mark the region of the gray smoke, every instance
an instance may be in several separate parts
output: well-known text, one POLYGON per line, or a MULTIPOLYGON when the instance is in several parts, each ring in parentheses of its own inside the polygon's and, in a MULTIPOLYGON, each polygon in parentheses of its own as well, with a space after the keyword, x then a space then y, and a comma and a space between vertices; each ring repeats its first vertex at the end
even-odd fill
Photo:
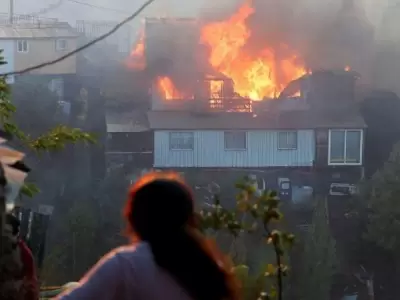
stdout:
MULTIPOLYGON (((397 41, 397 31, 392 29, 398 27, 396 15, 400 9, 387 8, 396 1, 384 0, 253 0, 253 5, 257 10, 248 20, 253 32, 249 48, 255 50, 265 45, 273 46, 279 48, 282 43, 296 50, 311 68, 342 68, 347 65, 361 74, 364 83, 373 83, 380 87, 390 88, 398 85, 392 80, 399 75, 398 67, 391 62, 397 59, 399 52, 387 46, 397 41)), ((206 18, 210 20, 223 20, 233 13, 246 0, 193 0, 189 1, 177 0, 156 0, 139 18, 131 23, 134 34, 140 26, 140 19, 146 16, 195 17, 206 18)), ((145 0, 132 1, 128 0, 78 0, 89 5, 82 5, 75 3, 71 0, 63 0, 61 4, 42 15, 46 17, 53 17, 73 23, 77 20, 93 20, 118 21, 124 18, 140 6, 145 0), (110 10, 93 7, 95 6, 110 8, 110 10)), ((15 14, 28 14, 42 11, 60 0, 15 0, 15 14)), ((10 0, 0 0, 3 13, 7 13, 10 0)))

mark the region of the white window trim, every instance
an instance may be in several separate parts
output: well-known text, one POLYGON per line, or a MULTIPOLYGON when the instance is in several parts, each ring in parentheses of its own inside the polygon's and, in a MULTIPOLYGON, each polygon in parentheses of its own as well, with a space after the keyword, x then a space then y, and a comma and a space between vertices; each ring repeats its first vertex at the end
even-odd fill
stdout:
POLYGON ((230 131, 225 131, 223 132, 224 138, 224 150, 227 151, 247 151, 248 147, 248 132, 246 131, 236 131, 232 130, 230 131), (245 133, 245 147, 243 148, 226 148, 225 138, 225 134, 228 133, 240 133, 245 133))
POLYGON ((278 131, 277 134, 277 149, 280 150, 297 150, 298 148, 298 131, 294 130, 287 130, 285 131, 278 131), (296 146, 294 147, 288 148, 290 147, 280 147, 279 142, 279 136, 281 133, 285 133, 286 134, 291 133, 295 133, 296 135, 296 146))
POLYGON ((28 53, 29 51, 29 41, 26 39, 19 39, 17 40, 16 49, 18 53, 28 53), (25 51, 19 51, 19 46, 18 46, 20 42, 23 42, 26 41, 26 45, 27 45, 26 49, 28 50, 25 51))
POLYGON ((363 154, 364 130, 362 129, 331 129, 329 130, 328 141, 328 165, 333 166, 361 166, 363 163, 363 154), (349 163, 345 162, 341 163, 335 162, 331 162, 331 135, 332 131, 344 131, 345 133, 344 148, 345 149, 344 158, 346 158, 346 150, 347 138, 346 140, 347 131, 357 131, 361 133, 360 136, 360 161, 357 163, 349 163))
POLYGON ((66 51, 68 48, 68 44, 67 39, 63 38, 58 38, 60 39, 56 39, 55 42, 55 47, 56 51, 66 51), (64 48, 60 48, 59 45, 59 41, 65 41, 65 43, 66 47, 64 48))
POLYGON ((168 132, 168 140, 169 150, 172 151, 194 151, 195 145, 194 136, 194 132, 192 131, 172 131, 168 132), (184 133, 189 133, 191 134, 193 139, 193 143, 192 148, 183 149, 179 149, 173 148, 171 146, 171 135, 174 134, 181 134, 184 133))

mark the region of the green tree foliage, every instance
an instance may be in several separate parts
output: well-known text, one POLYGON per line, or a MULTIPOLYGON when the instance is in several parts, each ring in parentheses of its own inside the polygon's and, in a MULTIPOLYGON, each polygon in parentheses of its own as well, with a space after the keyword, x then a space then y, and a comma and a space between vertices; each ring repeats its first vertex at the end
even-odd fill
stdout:
MULTIPOLYGON (((78 129, 64 126, 58 126, 49 130, 49 131, 40 133, 38 136, 33 136, 22 131, 16 123, 15 120, 14 115, 17 109, 10 99, 10 88, 7 84, 4 78, 0 78, 0 122, 5 131, 22 142, 24 146, 26 146, 30 149, 41 151, 46 151, 59 150, 63 149, 66 144, 80 142, 88 142, 92 143, 96 140, 91 135, 78 129)), ((2 57, 0 51, 0 65, 5 63, 4 58, 2 57)))
POLYGON ((70 278, 80 278, 88 269, 92 265, 102 256, 97 253, 96 235, 95 235, 100 221, 98 217, 94 212, 94 204, 90 201, 78 201, 82 199, 76 199, 75 201, 71 201, 71 205, 68 210, 61 216, 61 220, 52 228, 50 233, 55 236, 51 250, 47 252, 44 263, 44 267, 41 273, 41 278, 46 283, 51 284, 70 281, 70 278))
MULTIPOLYGON (((33 152, 37 153, 42 152, 62 150, 67 143, 87 142, 94 143, 94 138, 89 134, 78 129, 70 128, 61 125, 49 129, 48 131, 35 134, 28 133, 21 130, 15 118, 17 108, 12 102, 10 98, 10 88, 6 81, 2 76, 0 79, 0 123, 1 129, 7 133, 13 140, 13 145, 17 144, 19 149, 26 152, 33 152)), ((0 266, 2 275, 0 279, 0 299, 18 299, 16 293, 11 293, 16 296, 7 298, 7 287, 9 282, 15 282, 13 275, 7 271, 9 271, 8 265, 15 265, 16 260, 7 255, 7 249, 10 245, 10 240, 3 231, 5 208, 5 200, 2 194, 0 198, 1 203, 0 218, 0 266)), ((25 185, 22 190, 24 194, 31 196, 38 191, 36 187, 32 185, 25 185)), ((0 65, 7 64, 2 56, 2 50, 0 50, 0 65)), ((2 189, 2 193, 5 191, 2 189)))
POLYGON ((252 300, 261 299, 283 299, 283 278, 288 272, 287 257, 284 250, 292 246, 294 239, 294 235, 278 230, 276 222, 282 220, 282 215, 279 209, 279 200, 275 192, 269 191, 264 191, 260 194, 256 190, 251 179, 246 178, 244 181, 237 184, 238 191, 236 207, 232 209, 227 209, 222 206, 217 195, 214 198, 214 204, 201 210, 199 214, 199 218, 202 229, 206 232, 212 231, 216 232, 223 231, 230 233, 234 237, 238 237, 241 233, 252 234, 262 233, 261 238, 264 239, 265 243, 271 246, 275 255, 275 263, 270 262, 262 265, 260 269, 253 272, 245 265, 238 265, 235 269, 237 276, 241 279, 243 295, 244 299, 252 300))
MULTIPOLYGON (((43 121, 45 132, 28 132, 28 128, 33 127, 28 120, 36 115, 31 112, 39 113, 37 109, 32 109, 32 106, 20 103, 20 107, 22 113, 18 114, 16 105, 11 101, 10 86, 6 83, 5 78, 0 78, 0 122, 2 129, 12 137, 16 139, 17 143, 13 141, 13 144, 17 144, 21 150, 28 152, 32 151, 37 153, 51 151, 58 151, 64 149, 66 144, 74 144, 80 142, 91 143, 95 142, 94 137, 90 134, 76 128, 70 128, 64 125, 55 125, 53 128, 49 127, 50 122, 43 121), (18 123, 20 123, 25 130, 22 130, 18 123)), ((48 92, 49 97, 45 99, 23 99, 40 106, 43 105, 47 107, 54 105, 50 103, 52 97, 48 92)), ((26 195, 31 196, 38 191, 34 186, 25 186, 22 191, 26 195)), ((36 93, 32 93, 32 97, 43 96, 43 91, 43 87, 39 88, 34 88, 36 93), (40 89, 42 93, 37 93, 40 89)), ((0 65, 6 64, 1 54, 3 50, 0 50, 0 65)), ((53 122, 52 115, 47 115, 53 122)), ((42 113, 45 115, 49 112, 47 111, 42 113)), ((53 106, 53 111, 57 108, 53 106)))
POLYGON ((336 253, 336 243, 331 233, 326 212, 326 200, 322 198, 316 199, 312 222, 309 231, 305 232, 303 238, 298 238, 297 249, 299 253, 298 262, 298 269, 294 279, 296 298, 300 300, 310 300, 329 299, 333 278, 337 271, 338 263, 336 253))
POLYGON ((364 184, 363 195, 367 203, 367 221, 365 237, 367 240, 375 243, 379 246, 394 253, 400 263, 400 235, 400 208, 398 195, 400 194, 400 142, 394 146, 394 147, 387 162, 384 164, 383 168, 374 174, 373 177, 364 184))

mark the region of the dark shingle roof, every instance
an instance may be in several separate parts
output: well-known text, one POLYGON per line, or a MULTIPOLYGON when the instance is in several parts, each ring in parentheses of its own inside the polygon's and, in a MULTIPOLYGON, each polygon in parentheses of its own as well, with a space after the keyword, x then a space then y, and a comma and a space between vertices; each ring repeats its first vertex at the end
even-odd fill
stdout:
POLYGON ((346 129, 357 128, 363 128, 367 126, 360 114, 350 109, 346 111, 322 113, 318 113, 310 111, 288 111, 277 113, 267 112, 257 115, 249 113, 198 113, 186 111, 152 111, 148 112, 148 120, 151 129, 166 130, 174 130, 178 129, 187 130, 216 130, 220 129, 229 130, 227 129, 255 130, 272 129, 276 130, 281 129, 303 129, 326 128, 342 128, 346 129))

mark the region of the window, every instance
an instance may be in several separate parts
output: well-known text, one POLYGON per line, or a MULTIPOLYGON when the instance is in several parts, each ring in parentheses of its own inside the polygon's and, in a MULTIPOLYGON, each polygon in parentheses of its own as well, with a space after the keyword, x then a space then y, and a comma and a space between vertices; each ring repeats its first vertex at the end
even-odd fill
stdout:
POLYGON ((28 47, 28 41, 26 40, 18 40, 17 43, 17 52, 24 53, 28 52, 29 48, 28 47))
POLYGON ((281 150, 293 150, 297 149, 297 132, 295 131, 286 131, 288 132, 281 131, 283 132, 278 132, 278 149, 281 150))
POLYGON ((67 40, 65 39, 58 39, 55 41, 56 45, 56 51, 62 51, 67 50, 67 40))
POLYGON ((194 136, 193 132, 171 132, 169 135, 169 141, 170 149, 173 150, 193 150, 194 148, 194 136))
POLYGON ((329 159, 328 164, 333 165, 360 165, 362 161, 362 130, 330 130, 329 135, 329 159))
POLYGON ((51 91, 57 95, 59 100, 63 100, 64 92, 64 82, 63 78, 55 78, 51 79, 48 86, 49 86, 50 91, 51 91))
POLYGON ((231 131, 233 132, 224 132, 224 140, 225 150, 246 150, 247 146, 247 137, 246 132, 235 132, 231 131))

